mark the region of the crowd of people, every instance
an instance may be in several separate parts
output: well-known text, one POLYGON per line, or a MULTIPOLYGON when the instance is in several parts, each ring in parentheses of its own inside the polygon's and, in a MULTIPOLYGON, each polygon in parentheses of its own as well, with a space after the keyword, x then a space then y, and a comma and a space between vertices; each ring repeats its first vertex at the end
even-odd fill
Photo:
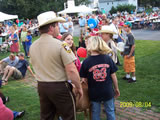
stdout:
MULTIPOLYGON (((102 102, 108 119, 109 120, 115 120, 115 112, 114 99, 120 96, 120 94, 116 72, 118 69, 118 65, 122 65, 119 60, 118 53, 120 53, 124 61, 124 70, 126 74, 123 78, 129 83, 133 83, 136 82, 135 67, 135 40, 131 30, 134 24, 133 21, 137 19, 138 16, 142 20, 140 23, 147 17, 158 16, 159 12, 148 15, 145 13, 139 16, 135 14, 122 13, 118 12, 116 16, 112 17, 109 15, 104 14, 98 15, 93 14, 89 16, 85 16, 81 14, 78 21, 80 29, 79 44, 76 48, 73 38, 74 27, 71 16, 65 15, 58 18, 54 12, 50 11, 41 14, 37 17, 38 21, 38 29, 41 37, 32 44, 32 33, 29 27, 29 24, 23 24, 20 28, 15 24, 5 27, 0 23, 0 36, 4 36, 1 34, 6 31, 9 36, 5 41, 9 44, 11 53, 9 57, 5 58, 0 61, 0 73, 2 76, 2 84, 4 85, 8 84, 8 79, 11 77, 18 80, 24 78, 28 69, 34 78, 35 77, 38 82, 38 91, 40 99, 41 120, 53 119, 57 114, 61 120, 76 120, 76 113, 74 96, 72 92, 72 83, 76 89, 76 94, 79 94, 81 100, 83 93, 80 80, 88 84, 88 93, 91 104, 92 119, 95 120, 100 119, 100 109, 102 102), (35 73, 33 73, 25 56, 30 59, 32 65, 35 73), (23 45, 24 53, 20 52, 20 45, 23 45), (83 57, 86 57, 84 61, 80 61, 79 57, 83 57), (82 56, 81 53, 86 54, 82 56), (84 51, 81 51, 82 47, 84 51)), ((16 113, 21 117, 24 113, 24 112, 20 113, 16 113)), ((13 119, 13 116, 9 120, 13 119)), ((0 98, 0 103, 2 102, 0 98)), ((2 46, 1 42, 0 46, 2 46)))
POLYGON ((76 48, 74 44, 72 32, 69 32, 69 26, 67 20, 70 16, 62 17, 56 17, 55 12, 46 12, 38 15, 39 29, 41 35, 39 39, 31 45, 30 53, 31 65, 32 63, 38 82, 38 91, 40 99, 41 113, 41 119, 53 119, 56 114, 62 119, 68 120, 75 119, 76 114, 74 98, 72 92, 72 88, 70 84, 74 84, 74 88, 75 87, 80 99, 82 98, 83 94, 82 88, 80 82, 80 76, 82 81, 88 84, 88 93, 91 104, 92 120, 100 119, 100 107, 103 102, 108 120, 115 120, 115 112, 114 99, 121 95, 118 86, 118 81, 116 76, 116 72, 118 69, 117 65, 120 65, 117 55, 117 50, 119 50, 124 57, 124 69, 127 75, 122 79, 128 80, 129 84, 130 83, 136 82, 135 71, 135 60, 134 56, 135 42, 134 37, 131 31, 132 25, 130 22, 126 22, 122 23, 118 17, 112 18, 111 24, 107 19, 105 15, 102 15, 102 20, 97 19, 94 14, 90 17, 98 23, 94 29, 90 27, 87 22, 90 18, 87 20, 81 15, 79 22, 80 29, 81 33, 79 40, 79 47, 76 48), (86 53, 86 59, 81 63, 79 59, 80 55, 82 52, 86 53), (78 50, 85 46, 87 52, 82 51, 78 50), (123 43, 123 51, 122 47, 118 47, 119 42, 123 43), (65 99, 65 102, 61 101, 61 99, 65 99), (47 17, 50 13, 50 19, 47 17), (122 30, 124 35, 122 35, 122 30), (132 73, 132 77, 130 76, 132 73), (63 105, 63 109, 61 108, 63 105), (122 24, 119 26, 117 25, 122 24))
MULTIPOLYGON (((126 18, 131 15, 129 15, 127 12, 126 17, 120 15, 122 14, 118 12, 116 17, 114 17, 110 19, 104 14, 97 16, 94 14, 87 16, 86 17, 81 14, 80 13, 79 24, 80 29, 79 46, 76 48, 82 47, 86 48, 85 40, 89 39, 92 36, 101 36, 103 39, 112 50, 113 54, 112 53, 112 58, 115 64, 120 65, 121 65, 118 56, 118 51, 122 54, 120 55, 125 57, 123 58, 126 58, 125 55, 126 55, 130 56, 128 58, 134 56, 134 47, 135 49, 134 41, 134 37, 131 31, 131 29, 133 26, 132 22, 126 18), (94 22, 97 23, 94 27, 95 28, 90 27, 90 24, 94 24, 94 22), (93 23, 89 23, 89 22, 92 18, 93 23), (128 52, 125 51, 128 49, 128 52), (98 32, 102 31, 101 32, 101 33, 98 32)), ((133 70, 130 72, 127 71, 126 77, 123 78, 129 80, 129 83, 135 82, 136 80, 135 73, 134 75, 135 69, 134 71, 135 67, 134 59, 135 59, 134 57, 131 61, 133 62, 133 70), (132 73, 132 77, 130 79, 130 73, 132 73)), ((68 31, 61 33, 61 27, 60 30, 60 35, 59 39, 64 36, 62 35, 67 33, 70 31, 68 31)), ((62 17, 65 19, 67 19, 68 15, 62 17)), ((125 63, 126 66, 126 63, 128 67, 128 65, 125 59, 124 59, 125 63)), ((64 23, 60 23, 58 24, 62 24, 64 23)), ((66 21, 65 24, 67 23, 66 21)))
POLYGON ((32 32, 28 26, 29 25, 23 24, 23 25, 19 27, 15 24, 14 24, 10 26, 6 25, 4 28, 4 24, 0 23, 0 52, 5 52, 10 51, 11 53, 15 53, 17 56, 20 51, 20 46, 23 45, 23 47, 25 54, 26 57, 29 57, 29 49, 32 43, 32 32))
MULTIPOLYGON (((27 59, 29 56, 29 49, 32 43, 32 39, 31 30, 29 29, 30 25, 28 24, 24 24, 20 27, 17 26, 19 25, 13 24, 5 24, 0 23, 0 52, 5 54, 5 53, 9 51, 10 53, 11 54, 7 57, 0 60, 0 74, 1 78, 0 83, 0 87, 8 84, 8 80, 12 77, 13 79, 18 80, 24 78, 27 70, 35 77, 35 76, 30 67, 28 62, 25 58, 25 55, 27 59), (20 51, 20 47, 22 44, 25 54, 20 51)), ((22 117, 25 113, 25 111, 18 112, 10 110, 10 109, 5 106, 5 105, 6 97, 8 99, 10 97, 7 97, 4 96, 2 92, 0 92, 0 119, 7 120, 11 120, 22 117)))

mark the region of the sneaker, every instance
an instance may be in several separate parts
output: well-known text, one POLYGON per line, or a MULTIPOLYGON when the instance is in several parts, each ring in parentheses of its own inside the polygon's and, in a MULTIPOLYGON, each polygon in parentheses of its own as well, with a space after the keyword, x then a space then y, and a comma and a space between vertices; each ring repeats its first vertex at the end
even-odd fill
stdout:
POLYGON ((7 85, 4 83, 6 82, 2 80, 2 86, 7 85))
POLYGON ((18 113, 17 118, 20 118, 24 116, 25 112, 26 111, 22 111, 18 113))
POLYGON ((126 78, 126 76, 121 79, 126 80, 130 80, 130 78, 126 78))
POLYGON ((9 97, 7 96, 6 98, 5 96, 6 102, 9 102, 9 97))
POLYGON ((128 81, 128 83, 133 83, 137 81, 135 79, 134 81, 131 77, 128 81))

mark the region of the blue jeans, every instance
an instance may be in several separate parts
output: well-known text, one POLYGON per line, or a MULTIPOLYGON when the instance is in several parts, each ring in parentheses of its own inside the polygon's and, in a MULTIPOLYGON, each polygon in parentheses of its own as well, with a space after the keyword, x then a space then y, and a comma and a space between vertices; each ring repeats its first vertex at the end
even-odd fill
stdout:
MULTIPOLYGON (((107 101, 103 101, 105 111, 107 116, 107 120, 115 120, 115 110, 114 106, 115 108, 114 102, 114 98, 111 99, 107 101)), ((101 105, 101 102, 97 102, 91 101, 91 103, 92 107, 91 105, 92 111, 92 120, 100 120, 101 105)))
POLYGON ((23 48, 24 48, 25 56, 27 56, 26 47, 26 43, 24 42, 22 42, 23 48))
POLYGON ((26 51, 28 57, 30 46, 32 45, 26 45, 26 51))
POLYGON ((13 111, 12 110, 14 117, 15 118, 18 116, 19 112, 13 111))

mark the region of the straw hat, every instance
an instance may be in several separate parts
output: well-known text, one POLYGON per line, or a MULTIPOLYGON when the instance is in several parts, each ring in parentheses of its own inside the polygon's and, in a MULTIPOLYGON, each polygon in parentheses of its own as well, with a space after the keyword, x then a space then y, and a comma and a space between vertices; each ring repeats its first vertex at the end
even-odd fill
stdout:
POLYGON ((106 26, 102 26, 101 30, 96 33, 107 33, 116 34, 114 31, 112 26, 104 25, 106 26))
POLYGON ((61 17, 57 17, 55 13, 52 11, 47 11, 49 12, 40 13, 42 14, 38 15, 37 20, 38 18, 39 27, 38 25, 39 28, 45 25, 56 22, 65 22, 65 19, 61 17))

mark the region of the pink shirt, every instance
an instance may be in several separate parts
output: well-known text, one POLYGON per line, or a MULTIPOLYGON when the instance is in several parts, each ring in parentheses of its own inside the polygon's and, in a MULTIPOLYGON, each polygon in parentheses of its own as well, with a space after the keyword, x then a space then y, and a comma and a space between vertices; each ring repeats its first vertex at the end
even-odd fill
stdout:
POLYGON ((77 55, 76 56, 77 60, 76 58, 75 64, 77 68, 78 72, 80 72, 81 64, 79 59, 77 55))
POLYGON ((0 120, 13 120, 14 119, 13 112, 8 108, 4 105, 2 100, 0 97, 0 120))

